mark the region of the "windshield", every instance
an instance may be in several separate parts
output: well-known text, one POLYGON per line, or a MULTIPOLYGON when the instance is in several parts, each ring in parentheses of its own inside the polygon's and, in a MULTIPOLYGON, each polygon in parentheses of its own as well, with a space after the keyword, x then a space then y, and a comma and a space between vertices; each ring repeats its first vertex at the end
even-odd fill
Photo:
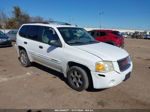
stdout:
POLYGON ((0 37, 7 37, 6 34, 1 31, 0 32, 0 37))
POLYGON ((0 30, 0 35, 4 35, 5 34, 1 31, 0 30))
POLYGON ((65 42, 70 45, 80 45, 89 44, 98 43, 90 34, 83 29, 82 28, 78 28, 66 27, 62 27, 58 28, 58 29, 62 36, 65 42))

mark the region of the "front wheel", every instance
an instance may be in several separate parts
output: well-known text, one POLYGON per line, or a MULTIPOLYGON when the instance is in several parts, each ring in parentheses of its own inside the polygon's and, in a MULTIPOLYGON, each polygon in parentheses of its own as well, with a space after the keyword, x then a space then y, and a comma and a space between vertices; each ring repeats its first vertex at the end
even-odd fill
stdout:
POLYGON ((20 57, 19 57, 21 64, 25 67, 27 67, 31 65, 31 63, 25 50, 20 50, 20 57))
POLYGON ((85 70, 77 66, 74 66, 70 68, 67 74, 68 84, 69 82, 70 87, 74 89, 74 90, 81 91, 86 90, 89 86, 89 80, 87 74, 85 70))

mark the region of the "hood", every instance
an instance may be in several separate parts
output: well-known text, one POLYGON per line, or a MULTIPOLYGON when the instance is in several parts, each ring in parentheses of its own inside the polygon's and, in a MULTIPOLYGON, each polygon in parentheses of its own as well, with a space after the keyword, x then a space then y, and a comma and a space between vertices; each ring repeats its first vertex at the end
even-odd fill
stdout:
POLYGON ((1 34, 0 37, 0 39, 8 39, 8 36, 4 34, 1 34))
POLYGON ((89 53, 98 57, 102 59, 103 60, 112 61, 116 61, 124 58, 128 56, 129 55, 124 49, 111 45, 101 42, 100 43, 92 44, 85 45, 75 46, 73 47, 77 47, 76 48, 89 53))

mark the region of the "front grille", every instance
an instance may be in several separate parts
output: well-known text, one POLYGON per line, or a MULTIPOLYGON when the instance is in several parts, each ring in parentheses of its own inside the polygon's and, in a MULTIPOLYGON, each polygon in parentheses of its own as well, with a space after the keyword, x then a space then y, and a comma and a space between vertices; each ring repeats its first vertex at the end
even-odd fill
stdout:
POLYGON ((126 70, 131 66, 130 57, 127 57, 123 59, 117 61, 119 66, 120 71, 122 72, 126 70))

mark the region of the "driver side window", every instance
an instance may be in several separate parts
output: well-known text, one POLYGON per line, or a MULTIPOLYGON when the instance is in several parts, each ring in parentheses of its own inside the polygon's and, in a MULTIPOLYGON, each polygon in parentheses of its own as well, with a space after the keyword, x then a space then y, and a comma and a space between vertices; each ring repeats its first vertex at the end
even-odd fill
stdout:
POLYGON ((54 29, 53 29, 49 27, 41 27, 40 40, 42 42, 48 44, 49 42, 53 40, 57 40, 58 42, 59 38, 57 34, 54 29))

